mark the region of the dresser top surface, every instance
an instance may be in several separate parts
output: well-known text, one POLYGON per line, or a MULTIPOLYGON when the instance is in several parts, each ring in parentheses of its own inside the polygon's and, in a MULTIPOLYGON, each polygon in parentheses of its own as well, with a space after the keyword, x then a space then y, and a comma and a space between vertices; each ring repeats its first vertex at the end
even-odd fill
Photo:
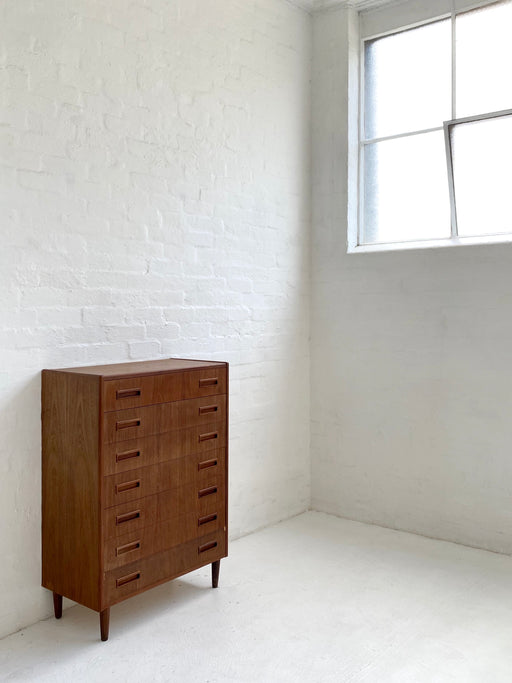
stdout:
POLYGON ((132 377, 137 376, 159 374, 182 371, 212 368, 222 366, 226 366, 227 362, 183 359, 178 359, 172 358, 147 361, 138 361, 113 364, 80 367, 51 369, 52 372, 61 372, 85 375, 89 375, 101 377, 105 379, 113 379, 127 376, 132 377))

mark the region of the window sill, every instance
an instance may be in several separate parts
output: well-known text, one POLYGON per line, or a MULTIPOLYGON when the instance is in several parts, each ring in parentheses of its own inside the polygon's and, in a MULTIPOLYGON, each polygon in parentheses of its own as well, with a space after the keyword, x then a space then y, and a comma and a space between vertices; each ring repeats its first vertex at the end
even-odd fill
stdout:
POLYGON ((449 247, 472 246, 485 246, 493 244, 503 244, 512 243, 512 233, 504 234, 472 237, 463 237, 432 240, 428 240, 405 242, 385 243, 358 245, 348 245, 347 254, 359 254, 366 253, 411 250, 444 248, 449 247))

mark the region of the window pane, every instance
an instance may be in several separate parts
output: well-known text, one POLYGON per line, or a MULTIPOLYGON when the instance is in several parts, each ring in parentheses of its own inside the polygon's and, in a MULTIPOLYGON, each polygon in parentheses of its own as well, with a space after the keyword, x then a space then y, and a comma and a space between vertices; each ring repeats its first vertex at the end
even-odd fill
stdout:
POLYGON ((450 20, 445 20, 370 41, 365 44, 365 135, 367 139, 441 126, 443 121, 451 118, 451 35, 450 20))
POLYGON ((450 211, 444 139, 443 132, 435 132, 390 140, 367 145, 364 150, 364 176, 365 188, 363 233, 361 237, 361 243, 390 242, 445 238, 450 236, 450 211))
POLYGON ((453 167, 458 229, 459 236, 471 236, 512 232, 511 160, 512 156, 512 116, 505 116, 500 118, 455 125, 451 130, 452 159, 453 167))
POLYGON ((512 59, 512 1, 502 2, 458 15, 456 21, 456 118, 506 109, 512 107, 512 81, 510 74, 512 59))

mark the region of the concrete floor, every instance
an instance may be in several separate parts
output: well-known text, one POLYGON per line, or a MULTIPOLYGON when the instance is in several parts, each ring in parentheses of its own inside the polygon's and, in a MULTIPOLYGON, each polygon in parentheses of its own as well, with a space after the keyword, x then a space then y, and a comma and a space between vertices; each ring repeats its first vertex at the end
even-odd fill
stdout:
POLYGON ((209 568, 203 569, 112 608, 109 642, 100 643, 97 614, 77 605, 65 611, 62 620, 47 619, 0 641, 0 681, 138 682, 157 681, 186 683, 245 682, 427 683, 510 683, 512 679, 512 558, 340 519, 318 513, 307 513, 230 544, 230 557, 222 563, 219 590, 209 589, 209 568))

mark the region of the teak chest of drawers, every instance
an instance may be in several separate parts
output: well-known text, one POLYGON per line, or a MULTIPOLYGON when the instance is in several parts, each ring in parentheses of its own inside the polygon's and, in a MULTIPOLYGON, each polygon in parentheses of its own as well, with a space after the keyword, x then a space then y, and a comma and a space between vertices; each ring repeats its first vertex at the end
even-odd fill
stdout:
POLYGON ((217 587, 221 558, 227 556, 227 487, 228 363, 171 359, 59 370, 44 370, 42 374, 42 585, 53 592, 55 616, 61 618, 63 595, 100 613, 101 639, 107 640, 111 605, 211 562, 213 587, 217 587))

